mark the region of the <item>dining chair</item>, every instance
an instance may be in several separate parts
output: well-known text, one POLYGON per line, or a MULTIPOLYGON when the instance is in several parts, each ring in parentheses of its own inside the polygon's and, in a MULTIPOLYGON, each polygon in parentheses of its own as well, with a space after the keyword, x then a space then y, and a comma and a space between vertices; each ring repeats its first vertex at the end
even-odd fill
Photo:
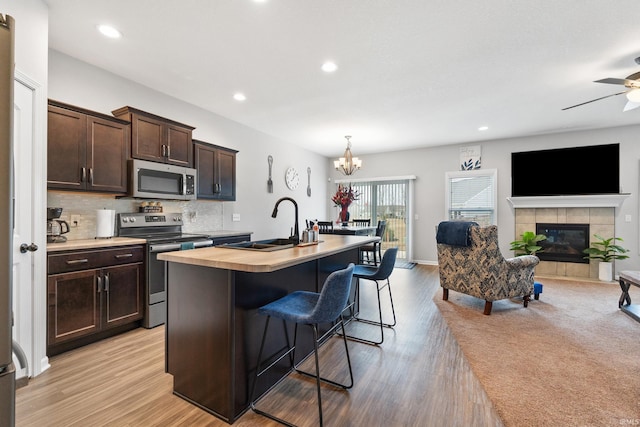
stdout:
POLYGON ((372 253, 373 255, 373 264, 377 266, 378 264, 378 260, 382 259, 381 246, 384 234, 386 230, 386 220, 379 220, 377 225, 376 232, 375 236, 378 237, 376 241, 366 245, 360 246, 360 259, 361 263, 364 262, 364 256, 366 256, 366 263, 372 263, 369 254, 372 253))
POLYGON ((372 219, 354 219, 353 222, 355 226, 370 226, 371 220, 372 219))
POLYGON ((333 222, 331 221, 318 221, 319 232, 322 234, 329 234, 333 233, 333 222))
POLYGON ((356 278, 356 284, 354 302, 351 306, 353 313, 351 320, 379 326, 381 335, 379 340, 376 341, 347 334, 347 338, 361 342, 375 345, 382 344, 384 340, 384 327, 393 328, 396 324, 396 317, 389 278, 394 269, 397 255, 398 247, 394 247, 386 250, 379 266, 377 267, 359 264, 355 266, 353 277, 356 278), (360 317, 360 284, 362 280, 367 280, 376 284, 378 311, 378 320, 371 320, 360 317), (386 287, 388 291, 393 322, 387 323, 383 322, 382 307, 380 293, 386 287))
POLYGON ((252 410, 257 413, 280 423, 291 426, 292 424, 272 414, 257 408, 256 404, 261 398, 254 400, 257 379, 283 359, 288 356, 290 364, 289 373, 294 370, 302 375, 315 378, 316 382, 319 425, 323 426, 323 416, 321 396, 321 381, 340 388, 347 389, 353 387, 353 375, 343 320, 343 312, 347 308, 355 266, 351 262, 346 268, 332 272, 325 281, 320 293, 304 291, 296 291, 263 306, 258 309, 258 314, 267 316, 263 335, 261 341, 256 370, 251 390, 250 405, 252 410), (349 384, 343 384, 320 376, 319 357, 319 344, 336 332, 341 327, 341 334, 344 344, 350 379, 349 384), (298 325, 308 325, 313 331, 315 363, 315 373, 304 372, 298 369, 299 364, 295 364, 295 352, 298 334, 298 325), (271 317, 283 320, 287 349, 275 361, 269 362, 276 356, 270 355, 265 362, 269 363, 267 367, 261 370, 262 358, 271 317), (290 342, 285 322, 295 322, 293 347, 290 342), (319 337, 318 324, 332 324, 329 330, 319 337))

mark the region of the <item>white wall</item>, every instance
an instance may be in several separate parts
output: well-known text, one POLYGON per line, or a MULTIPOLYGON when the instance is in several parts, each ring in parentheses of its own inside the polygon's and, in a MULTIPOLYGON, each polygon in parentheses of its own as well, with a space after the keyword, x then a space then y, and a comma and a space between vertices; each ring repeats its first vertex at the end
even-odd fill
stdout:
MULTIPOLYGON (((498 221, 500 245, 505 256, 511 256, 508 243, 514 239, 515 225, 514 210, 506 200, 510 196, 511 186, 510 156, 514 152, 599 144, 620 143, 621 149, 620 183, 623 192, 632 194, 624 202, 621 208, 616 210, 616 236, 624 239, 623 245, 632 251, 630 259, 616 262, 616 271, 628 269, 639 269, 639 230, 638 193, 640 146, 638 139, 640 125, 614 128, 488 141, 482 142, 482 168, 498 169, 498 221), (625 215, 631 215, 632 222, 625 222, 625 215)), ((459 167, 459 148, 477 143, 456 145, 367 155, 359 155, 355 146, 353 150, 363 161, 363 167, 355 177, 359 179, 389 176, 416 175, 415 188, 415 212, 420 218, 414 222, 414 259, 421 262, 434 263, 437 259, 434 226, 445 218, 444 176, 446 171, 456 171, 459 167)), ((585 179, 594 180, 607 171, 606 165, 598 165, 598 159, 576 159, 585 163, 585 179)), ((544 164, 532 172, 532 179, 544 175, 544 164)), ((330 171, 331 180, 345 178, 334 171, 330 171)), ((327 201, 335 189, 333 184, 328 187, 327 201)), ((611 114, 624 114, 616 112, 611 114)))
MULTIPOLYGON (((39 246, 44 247, 46 228, 45 221, 39 219, 45 217, 46 173, 46 98, 48 78, 47 58, 48 44, 48 9, 41 0, 7 0, 0 5, 0 13, 11 15, 15 20, 15 64, 16 74, 26 78, 35 89, 34 104, 34 143, 32 149, 34 158, 32 206, 32 223, 33 239, 39 246)), ((30 325, 21 325, 21 329, 34 331, 31 339, 32 345, 24 347, 31 347, 33 352, 29 357, 29 373, 34 376, 39 374, 49 367, 46 351, 46 251, 40 250, 32 253, 33 279, 31 292, 35 296, 29 307, 19 306, 23 313, 20 317, 24 318, 27 311, 32 320, 30 325)), ((16 165, 16 180, 20 175, 20 165, 16 165)))
MULTIPOLYGON (((222 203, 221 229, 254 232, 253 238, 287 237, 294 222, 294 207, 288 202, 282 203, 277 219, 270 218, 275 203, 280 197, 287 196, 294 198, 299 206, 301 229, 305 218, 322 217, 326 209, 327 175, 325 157, 294 146, 268 135, 120 77, 51 49, 49 55, 49 98, 110 115, 113 110, 127 105, 195 127, 193 138, 237 150, 237 202, 204 202, 210 206, 222 203), (294 192, 286 188, 284 182, 284 171, 291 166, 295 167, 301 175, 301 184, 294 192), (267 193, 268 164, 267 157, 270 153, 274 158, 273 171, 274 193, 267 193), (306 170, 309 165, 312 171, 311 177, 312 197, 306 195, 306 170), (240 214, 241 222, 232 222, 232 213, 240 214)), ((197 224, 190 224, 190 230, 197 230, 197 224)))
POLYGON ((47 79, 48 22, 48 10, 45 4, 40 0, 5 0, 0 7, 0 13, 10 14, 16 20, 15 43, 15 56, 16 68, 34 80, 46 87, 47 79))

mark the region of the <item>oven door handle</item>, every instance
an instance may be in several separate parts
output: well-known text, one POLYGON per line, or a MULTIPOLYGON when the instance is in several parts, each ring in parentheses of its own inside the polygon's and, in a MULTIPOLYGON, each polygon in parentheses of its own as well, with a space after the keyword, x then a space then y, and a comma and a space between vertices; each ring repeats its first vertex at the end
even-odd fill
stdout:
MULTIPOLYGON (((177 251, 181 249, 181 243, 168 243, 164 244, 153 244, 149 246, 149 250, 151 253, 166 252, 173 251, 177 251)), ((193 242, 195 248, 208 247, 213 245, 213 241, 211 239, 202 240, 193 242)))
POLYGON ((194 242, 194 246, 195 248, 208 247, 213 246, 213 240, 209 239, 205 239, 207 240, 198 241, 194 242))

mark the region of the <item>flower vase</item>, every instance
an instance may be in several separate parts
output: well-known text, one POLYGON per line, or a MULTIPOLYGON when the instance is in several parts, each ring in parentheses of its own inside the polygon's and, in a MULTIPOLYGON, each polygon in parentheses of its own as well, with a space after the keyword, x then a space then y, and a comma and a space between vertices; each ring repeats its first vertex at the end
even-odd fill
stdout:
POLYGON ((342 205, 340 213, 340 219, 342 223, 343 226, 347 226, 348 224, 349 218, 348 205, 342 205))

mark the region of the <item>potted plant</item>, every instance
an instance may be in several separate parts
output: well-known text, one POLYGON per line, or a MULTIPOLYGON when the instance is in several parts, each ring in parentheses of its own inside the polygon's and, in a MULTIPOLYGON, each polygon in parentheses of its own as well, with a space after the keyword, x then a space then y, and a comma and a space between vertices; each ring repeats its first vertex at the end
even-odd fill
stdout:
POLYGON ((513 250, 516 256, 529 255, 534 255, 538 252, 542 252, 543 251, 542 247, 537 243, 548 238, 543 234, 536 234, 531 231, 525 231, 520 237, 522 239, 513 241, 512 240, 510 249, 513 250))
POLYGON ((618 237, 613 237, 606 239, 594 233, 594 237, 598 240, 591 243, 589 248, 585 249, 582 253, 588 254, 583 258, 590 259, 600 260, 599 269, 599 280, 604 281, 611 281, 613 277, 612 272, 612 260, 620 260, 628 258, 628 255, 624 255, 630 251, 614 243, 617 241, 623 241, 623 239, 618 237))

